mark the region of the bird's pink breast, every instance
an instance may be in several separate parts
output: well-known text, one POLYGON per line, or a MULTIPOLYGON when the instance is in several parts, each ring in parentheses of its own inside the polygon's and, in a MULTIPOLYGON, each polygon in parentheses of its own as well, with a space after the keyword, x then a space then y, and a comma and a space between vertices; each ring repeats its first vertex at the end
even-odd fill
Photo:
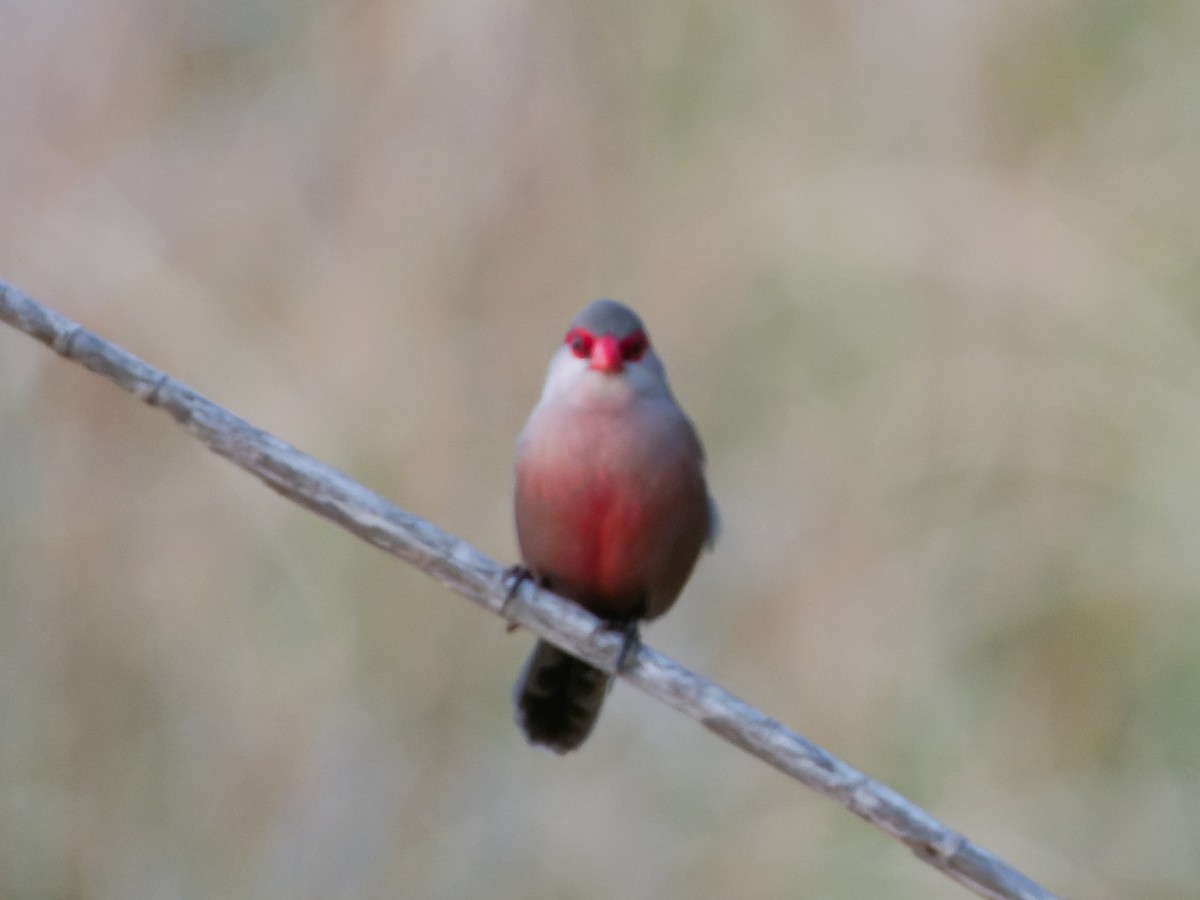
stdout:
POLYGON ((545 429, 528 435, 518 459, 516 508, 518 537, 525 563, 559 590, 599 615, 615 619, 656 615, 667 607, 685 582, 707 530, 707 502, 699 460, 691 451, 691 444, 662 433, 656 420, 639 428, 637 420, 565 414, 545 429))
POLYGON ((562 510, 558 525, 566 538, 561 545, 564 552, 555 561, 555 569, 576 585, 577 589, 600 596, 617 597, 636 590, 642 574, 647 539, 652 530, 654 510, 647 508, 635 485, 622 482, 622 478, 611 473, 593 473, 590 482, 568 486, 566 492, 570 499, 562 510))

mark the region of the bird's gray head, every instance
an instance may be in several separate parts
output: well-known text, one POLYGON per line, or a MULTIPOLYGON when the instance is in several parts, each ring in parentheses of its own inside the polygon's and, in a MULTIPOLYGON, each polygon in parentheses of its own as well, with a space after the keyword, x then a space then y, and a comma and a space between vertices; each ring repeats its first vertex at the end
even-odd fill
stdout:
POLYGON ((559 396, 582 389, 588 394, 613 398, 631 395, 670 397, 661 361, 652 349, 642 319, 630 308, 614 300, 600 299, 591 303, 578 313, 571 322, 562 345, 552 361, 546 387, 547 394, 559 396))
POLYGON ((637 332, 645 333, 645 327, 639 316, 627 306, 611 299, 598 299, 589 304, 575 316, 570 325, 570 329, 580 329, 594 336, 609 335, 620 339, 637 332))

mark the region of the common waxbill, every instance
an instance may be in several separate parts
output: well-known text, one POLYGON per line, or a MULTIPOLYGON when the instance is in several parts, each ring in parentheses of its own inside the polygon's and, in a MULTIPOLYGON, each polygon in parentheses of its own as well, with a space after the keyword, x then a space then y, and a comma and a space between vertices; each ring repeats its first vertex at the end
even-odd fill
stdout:
MULTIPOLYGON (((703 450, 692 425, 675 400, 641 320, 628 306, 603 298, 588 305, 575 317, 551 362, 540 399, 518 439, 515 472, 515 518, 518 543, 527 573, 537 584, 569 598, 605 620, 634 631, 638 621, 659 617, 673 604, 690 575, 703 546, 715 536, 716 514, 705 484, 703 450)), ((563 753, 578 747, 591 732, 610 682, 610 676, 548 643, 538 641, 515 687, 516 719, 530 742, 563 753)))

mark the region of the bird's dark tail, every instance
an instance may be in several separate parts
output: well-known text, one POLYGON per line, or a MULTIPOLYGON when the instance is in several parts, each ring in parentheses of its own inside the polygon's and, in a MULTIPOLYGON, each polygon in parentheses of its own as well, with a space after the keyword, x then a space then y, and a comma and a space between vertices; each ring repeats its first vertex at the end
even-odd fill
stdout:
POLYGON ((608 674, 543 641, 538 641, 514 689, 517 721, 531 743, 546 746, 560 754, 575 749, 583 743, 596 722, 611 679, 608 674))

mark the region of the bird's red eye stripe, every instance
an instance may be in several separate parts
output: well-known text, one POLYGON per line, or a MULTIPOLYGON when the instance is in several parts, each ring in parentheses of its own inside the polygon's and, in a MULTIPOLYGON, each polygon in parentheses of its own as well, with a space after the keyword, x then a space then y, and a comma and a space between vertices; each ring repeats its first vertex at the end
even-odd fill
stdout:
POLYGON ((594 341, 592 335, 586 331, 580 328, 573 328, 566 335, 564 342, 571 350, 574 355, 579 358, 588 358, 591 353, 594 341))
POLYGON ((644 332, 639 330, 631 333, 620 341, 620 348, 622 359, 626 361, 636 361, 640 359, 648 347, 648 340, 644 332))

